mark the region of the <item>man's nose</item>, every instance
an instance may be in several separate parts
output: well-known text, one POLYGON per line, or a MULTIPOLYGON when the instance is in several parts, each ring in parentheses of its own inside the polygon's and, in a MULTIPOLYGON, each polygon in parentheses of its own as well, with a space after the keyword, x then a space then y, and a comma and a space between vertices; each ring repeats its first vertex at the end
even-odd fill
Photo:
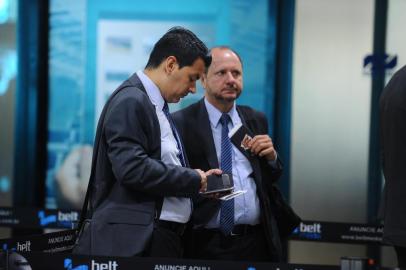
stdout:
POLYGON ((234 77, 232 73, 233 72, 227 72, 226 75, 226 82, 229 83, 234 83, 236 79, 234 77))

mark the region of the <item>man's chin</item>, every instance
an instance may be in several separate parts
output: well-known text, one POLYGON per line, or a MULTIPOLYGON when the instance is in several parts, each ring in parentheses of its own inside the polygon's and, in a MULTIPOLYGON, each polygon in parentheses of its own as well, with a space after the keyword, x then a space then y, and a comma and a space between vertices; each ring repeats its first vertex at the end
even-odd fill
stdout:
POLYGON ((221 96, 224 100, 231 101, 235 101, 239 96, 239 94, 233 91, 229 91, 227 92, 223 92, 221 96))
POLYGON ((234 102, 236 99, 236 97, 234 96, 216 95, 215 98, 217 100, 220 102, 224 103, 225 102, 229 103, 230 102, 234 102))
POLYGON ((171 97, 166 100, 168 103, 178 103, 182 97, 171 97))
POLYGON ((225 95, 227 96, 223 96, 223 100, 229 102, 234 102, 237 98, 239 96, 233 95, 225 95))

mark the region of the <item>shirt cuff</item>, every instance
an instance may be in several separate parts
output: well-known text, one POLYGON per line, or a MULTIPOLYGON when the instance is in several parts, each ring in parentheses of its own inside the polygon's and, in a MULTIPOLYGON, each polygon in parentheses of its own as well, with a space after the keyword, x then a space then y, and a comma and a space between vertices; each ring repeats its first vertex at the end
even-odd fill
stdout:
POLYGON ((276 155, 275 160, 271 161, 268 161, 268 164, 273 168, 277 168, 277 163, 278 155, 276 152, 276 155))

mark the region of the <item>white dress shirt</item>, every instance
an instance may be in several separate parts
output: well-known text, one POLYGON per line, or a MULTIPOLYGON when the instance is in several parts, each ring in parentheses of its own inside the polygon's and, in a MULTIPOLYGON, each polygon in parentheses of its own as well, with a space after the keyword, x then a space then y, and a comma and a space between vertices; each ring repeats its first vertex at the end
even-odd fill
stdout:
MULTIPOLYGON (((159 89, 151 79, 141 71, 138 71, 137 74, 146 90, 148 96, 154 106, 155 106, 156 112, 159 122, 161 134, 161 160, 166 164, 173 164, 182 166, 178 156, 179 150, 169 122, 162 110, 165 102, 161 94, 159 89)), ((164 197, 161 213, 159 220, 164 220, 182 223, 186 223, 190 219, 192 207, 191 201, 189 198, 179 197, 164 197)))
MULTIPOLYGON (((232 145, 232 171, 235 191, 242 190, 248 191, 244 194, 234 198, 234 212, 235 210, 234 224, 246 224, 255 225, 260 223, 260 206, 258 197, 256 193, 256 185, 253 178, 251 176, 253 170, 250 163, 246 157, 238 150, 236 146, 232 145)), ((211 127, 218 161, 221 161, 221 132, 222 126, 219 122, 222 113, 205 99, 204 101, 208 114, 211 127)), ((234 105, 228 114, 230 116, 231 120, 228 125, 229 131, 236 125, 241 124, 241 120, 236 109, 235 103, 234 105)), ((206 226, 208 228, 220 228, 220 210, 209 222, 206 226)))

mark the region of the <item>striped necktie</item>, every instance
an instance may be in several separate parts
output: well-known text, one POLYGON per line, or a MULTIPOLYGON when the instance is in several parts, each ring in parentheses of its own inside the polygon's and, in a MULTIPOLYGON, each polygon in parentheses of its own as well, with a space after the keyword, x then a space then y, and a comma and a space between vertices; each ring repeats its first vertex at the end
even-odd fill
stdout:
MULTIPOLYGON (((220 122, 222 126, 221 139, 221 156, 220 167, 223 173, 227 173, 232 174, 232 145, 229 137, 228 136, 228 124, 231 120, 230 116, 224 112, 220 118, 220 122)), ((229 200, 221 202, 220 217, 220 229, 225 235, 229 235, 233 229, 234 223, 234 199, 229 200)))
POLYGON ((169 108, 167 102, 165 102, 165 103, 162 110, 164 113, 169 123, 176 141, 178 152, 179 152, 178 157, 183 167, 186 167, 186 163, 185 161, 183 149, 181 141, 177 130, 171 115, 169 111, 169 108))

